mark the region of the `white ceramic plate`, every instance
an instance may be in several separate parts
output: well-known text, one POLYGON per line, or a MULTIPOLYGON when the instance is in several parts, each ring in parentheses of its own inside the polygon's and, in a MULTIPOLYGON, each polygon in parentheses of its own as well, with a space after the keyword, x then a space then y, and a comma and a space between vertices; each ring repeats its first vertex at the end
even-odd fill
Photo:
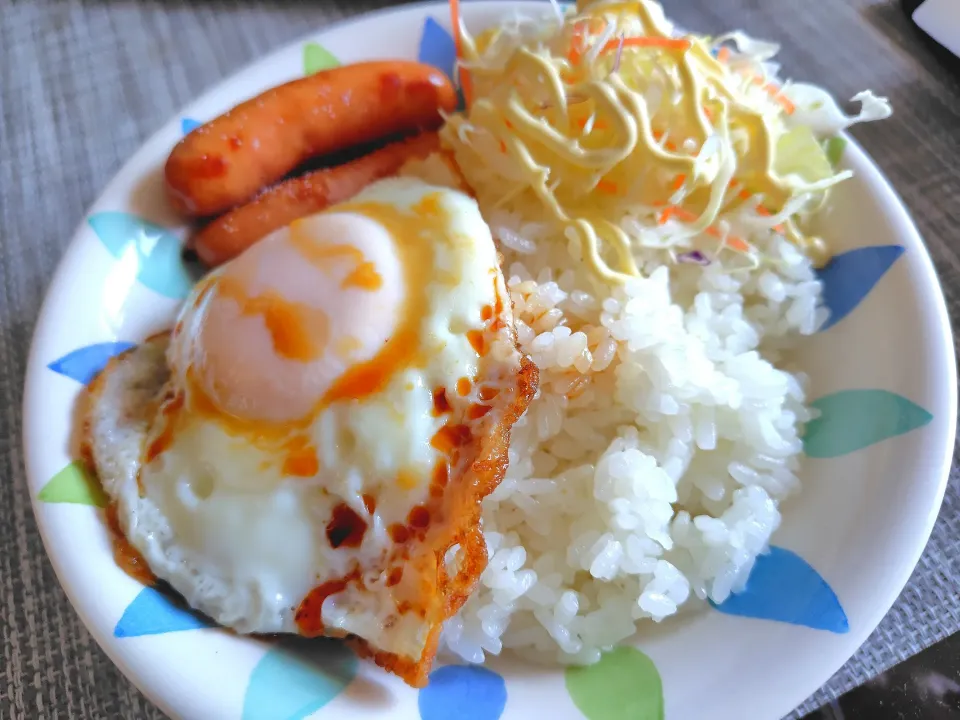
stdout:
MULTIPOLYGON (((787 503, 772 554, 760 559, 745 595, 717 609, 645 629, 636 649, 613 652, 592 669, 568 672, 499 659, 482 669, 453 665, 436 671, 428 688, 418 693, 331 642, 278 643, 238 637, 203 623, 126 575, 115 566, 101 508, 104 500, 76 459, 74 406, 83 385, 111 355, 167 326, 192 280, 180 265, 178 247, 185 230, 163 201, 161 168, 166 155, 192 121, 209 119, 250 96, 335 58, 344 63, 372 58, 422 58, 449 70, 453 49, 445 5, 422 5, 371 15, 333 28, 260 60, 202 97, 150 139, 119 173, 81 223, 53 281, 36 329, 26 382, 24 436, 30 491, 46 547, 62 584, 86 625, 123 672, 166 712, 176 717, 287 720, 311 716, 347 719, 367 717, 486 720, 529 717, 650 720, 695 718, 774 719, 788 712, 837 670, 876 626, 906 582, 923 549, 940 506, 954 442, 956 386, 953 345, 942 293, 923 243, 897 196, 867 156, 851 143, 843 160, 857 175, 835 194, 834 208, 823 220, 823 233, 844 252, 823 274, 833 325, 806 342, 802 360, 813 380, 812 395, 824 416, 808 429, 803 494, 787 503)), ((464 20, 476 31, 512 8, 543 9, 542 3, 467 3, 464 20)))

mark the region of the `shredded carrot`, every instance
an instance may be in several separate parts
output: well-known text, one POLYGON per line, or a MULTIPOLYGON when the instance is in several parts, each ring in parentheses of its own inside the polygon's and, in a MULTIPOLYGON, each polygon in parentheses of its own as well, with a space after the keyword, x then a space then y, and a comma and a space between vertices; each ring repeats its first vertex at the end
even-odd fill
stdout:
POLYGON ((748 200, 751 196, 750 192, 749 192, 745 189, 741 189, 738 194, 738 197, 743 200, 748 200))
MULTIPOLYGON (((451 25, 454 38, 456 56, 457 60, 462 59, 462 45, 460 31, 460 13, 459 0, 450 0, 451 25)), ((463 93, 464 101, 469 106, 472 98, 472 84, 469 72, 461 67, 459 71, 460 79, 460 85, 463 93)))
POLYGON ((680 189, 686 181, 686 175, 682 174, 677 176, 674 180, 673 184, 671 187, 672 190, 676 191, 680 189))
POLYGON ((758 75, 751 76, 751 82, 756 85, 761 86, 764 91, 773 99, 780 104, 788 115, 793 114, 796 109, 795 105, 782 92, 782 88, 775 83, 771 82, 764 82, 764 79, 758 75))
MULTIPOLYGON (((769 217, 773 215, 766 207, 762 205, 757 205, 756 210, 757 214, 763 217, 769 217)), ((785 227, 781 224, 774 227, 773 229, 778 232, 783 232, 785 227)))
POLYGON ((583 54, 585 37, 588 29, 588 23, 582 20, 575 23, 571 45, 568 54, 568 59, 571 64, 578 64, 582 58, 583 54))
POLYGON ((608 194, 618 194, 618 188, 617 184, 607 180, 600 180, 597 184, 597 189, 601 192, 608 194))
POLYGON ((793 115, 797 110, 797 106, 793 104, 787 96, 783 94, 783 88, 772 82, 766 82, 762 76, 741 71, 741 75, 746 76, 752 84, 761 86, 764 92, 779 103, 783 110, 788 115, 793 115))
POLYGON ((455 47, 455 55, 458 60, 462 58, 462 43, 460 33, 460 23, 459 0, 449 0, 450 5, 451 25, 455 47))
POLYGON ((675 216, 679 219, 688 222, 696 221, 696 216, 692 213, 676 205, 667 207, 664 211, 662 211, 658 219, 658 223, 662 225, 675 216))
MULTIPOLYGON (((601 119, 596 119, 593 124, 592 128, 599 130, 606 129, 608 126, 606 122, 601 119)), ((585 128, 590 117, 583 117, 577 121, 577 125, 581 130, 585 128)))
POLYGON ((663 225, 667 223, 676 212, 679 209, 675 206, 670 206, 663 210, 660 214, 658 218, 658 224, 663 225))
POLYGON ((792 115, 796 110, 796 106, 787 97, 782 94, 776 95, 776 99, 784 109, 784 110, 787 115, 792 115))
POLYGON ((728 237, 726 241, 727 246, 736 251, 743 253, 748 253, 751 248, 744 240, 736 237, 728 237))
POLYGON ((780 104, 788 115, 795 112, 795 106, 786 96, 782 94, 780 87, 773 83, 769 83, 764 86, 764 90, 776 101, 780 104))
POLYGON ((507 147, 505 142, 501 139, 499 143, 500 152, 505 154, 507 151, 507 147))
MULTIPOLYGON (((665 133, 662 131, 655 131, 651 132, 654 140, 659 143, 663 140, 665 133)), ((671 141, 667 141, 663 146, 666 150, 673 152, 677 150, 677 146, 671 141)))
MULTIPOLYGON (((622 47, 626 48, 630 47, 641 48, 654 48, 685 51, 691 47, 690 41, 685 39, 650 37, 642 36, 644 37, 636 37, 626 38, 622 40, 622 47)), ((621 45, 621 40, 609 40, 604 46, 602 50, 603 53, 615 52, 621 45)))
POLYGON ((586 47, 586 41, 587 35, 597 32, 603 29, 603 21, 599 18, 593 18, 589 21, 585 20, 581 20, 574 24, 573 29, 573 37, 570 42, 570 49, 567 53, 567 60, 569 60, 571 65, 577 65, 583 58, 583 53, 586 47))
MULTIPOLYGON (((665 225, 671 218, 676 217, 681 220, 687 222, 692 222, 696 220, 696 215, 678 206, 669 206, 662 211, 658 218, 658 225, 665 225)), ((725 242, 727 246, 739 252, 747 253, 751 250, 750 245, 743 240, 737 237, 728 237, 725 242)), ((719 230, 716 226, 710 226, 705 232, 709 235, 716 238, 720 238, 721 234, 719 230)))
MULTIPOLYGON (((733 236, 728 236, 725 241, 726 246, 739 252, 746 253, 750 251, 750 245, 740 238, 733 236)), ((720 238, 721 234, 719 230, 716 226, 711 226, 705 232, 712 237, 720 238)))
POLYGON ((723 46, 725 47, 721 47, 717 54, 716 58, 720 63, 725 63, 729 60, 731 53, 730 48, 723 46))
POLYGON ((766 93, 772 97, 774 97, 778 94, 780 89, 775 83, 769 82, 764 85, 763 88, 766 93))

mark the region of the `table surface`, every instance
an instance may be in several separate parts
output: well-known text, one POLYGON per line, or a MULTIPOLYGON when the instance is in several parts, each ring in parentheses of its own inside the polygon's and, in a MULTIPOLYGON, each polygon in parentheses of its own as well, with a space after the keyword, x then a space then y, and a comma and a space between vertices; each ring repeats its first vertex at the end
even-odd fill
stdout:
MULTIPOLYGON (((4 660, 0 666, 0 715, 4 718, 160 718, 160 714, 118 671, 92 639, 69 604, 44 553, 26 489, 20 435, 22 385, 31 333, 46 287, 63 250, 88 207, 131 154, 184 104, 255 58, 344 16, 391 4, 382 0, 296 2, 292 0, 36 0, 0 0, 0 477, 0 635, 4 660)), ((892 120, 855 128, 854 134, 891 180, 914 215, 937 266, 952 311, 960 292, 960 73, 942 63, 908 21, 897 0, 666 0, 667 11, 685 26, 709 32, 736 27, 783 44, 782 60, 790 77, 819 81, 843 99, 867 87, 889 96, 896 110, 892 120)), ((955 466, 938 523, 923 558, 894 608, 857 654, 796 713, 812 710, 960 628, 960 484, 955 466)))

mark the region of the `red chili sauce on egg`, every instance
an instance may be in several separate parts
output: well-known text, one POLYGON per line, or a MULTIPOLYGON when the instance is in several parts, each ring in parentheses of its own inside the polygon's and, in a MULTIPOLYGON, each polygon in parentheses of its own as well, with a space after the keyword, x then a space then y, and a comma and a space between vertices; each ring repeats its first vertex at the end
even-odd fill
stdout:
POLYGON ((346 588, 353 576, 348 575, 347 577, 326 582, 316 587, 309 592, 300 604, 295 615, 295 622, 301 634, 305 637, 317 637, 323 635, 325 630, 322 619, 322 606, 327 597, 341 592, 346 588))
POLYGON ((344 503, 340 503, 334 508, 331 518, 326 527, 326 535, 331 547, 336 548, 343 547, 358 548, 362 543, 368 526, 366 520, 344 503))
POLYGON ((433 405, 433 416, 439 416, 451 411, 451 407, 446 395, 446 391, 442 386, 433 391, 432 397, 433 405))

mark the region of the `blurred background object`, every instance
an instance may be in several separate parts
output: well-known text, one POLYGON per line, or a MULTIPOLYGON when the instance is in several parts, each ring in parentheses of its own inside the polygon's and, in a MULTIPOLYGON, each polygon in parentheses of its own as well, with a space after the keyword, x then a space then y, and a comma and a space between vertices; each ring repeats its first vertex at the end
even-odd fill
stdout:
POLYGON ((803 720, 953 720, 960 717, 960 634, 956 634, 939 642, 844 695, 817 711, 806 716, 803 720))
POLYGON ((960 58, 960 0, 901 0, 905 10, 915 24, 925 33, 937 42, 942 48, 950 53, 956 58, 960 58))

